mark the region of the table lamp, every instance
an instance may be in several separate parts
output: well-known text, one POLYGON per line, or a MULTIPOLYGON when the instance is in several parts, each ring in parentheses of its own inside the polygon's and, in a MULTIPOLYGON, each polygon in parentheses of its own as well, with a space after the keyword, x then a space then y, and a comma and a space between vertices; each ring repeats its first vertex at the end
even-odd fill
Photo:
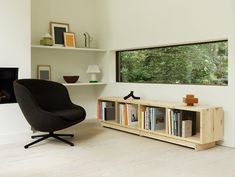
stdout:
POLYGON ((97 83, 98 82, 96 76, 97 73, 100 73, 100 69, 99 69, 98 65, 88 65, 87 73, 91 74, 91 78, 89 82, 92 83, 97 83))

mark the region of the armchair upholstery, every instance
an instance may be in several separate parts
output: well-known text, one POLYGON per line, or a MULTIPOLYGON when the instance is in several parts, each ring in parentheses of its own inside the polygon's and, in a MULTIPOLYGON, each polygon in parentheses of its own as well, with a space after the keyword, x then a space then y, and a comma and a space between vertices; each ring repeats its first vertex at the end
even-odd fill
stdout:
POLYGON ((50 81, 33 79, 22 79, 14 81, 14 89, 16 98, 19 105, 26 119, 31 126, 33 128, 38 131, 45 132, 49 132, 49 134, 40 136, 32 136, 32 138, 43 137, 37 141, 24 146, 27 148, 32 145, 49 137, 53 137, 60 140, 73 146, 73 143, 59 137, 60 136, 72 136, 74 135, 56 134, 52 132, 69 127, 78 123, 85 119, 86 113, 84 109, 80 106, 73 104, 70 99, 68 92, 65 86, 59 83, 50 81))

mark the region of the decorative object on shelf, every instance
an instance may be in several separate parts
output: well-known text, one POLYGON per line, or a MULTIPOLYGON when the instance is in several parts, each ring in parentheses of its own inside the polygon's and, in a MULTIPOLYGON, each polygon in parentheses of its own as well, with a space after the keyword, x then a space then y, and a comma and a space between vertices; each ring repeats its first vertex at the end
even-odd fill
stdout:
POLYGON ((77 82, 77 81, 79 78, 79 76, 63 76, 63 78, 66 82, 67 83, 73 83, 77 82))
POLYGON ((90 48, 90 44, 92 40, 92 38, 88 32, 86 32, 84 33, 85 41, 85 46, 86 48, 90 48))
POLYGON ((42 37, 42 39, 40 41, 40 45, 51 46, 53 46, 53 41, 52 37, 49 33, 45 33, 42 37))
POLYGON ((38 65, 37 68, 37 77, 38 79, 47 80, 51 80, 51 66, 49 65, 38 65))
POLYGON ((191 137, 192 135, 192 120, 182 120, 182 137, 186 138, 187 137, 191 137))
POLYGON ((194 106, 195 103, 198 103, 198 98, 195 98, 194 95, 190 94, 187 94, 186 97, 183 98, 183 102, 187 104, 187 106, 194 106))
POLYGON ((69 24, 65 23, 54 22, 50 22, 50 31, 53 39, 54 45, 59 46, 64 46, 64 37, 63 33, 65 32, 69 32, 69 24))
POLYGON ((75 34, 72 32, 65 32, 63 33, 64 37, 64 43, 65 47, 71 47, 75 48, 75 34))
POLYGON ((97 83, 98 82, 96 76, 96 74, 100 73, 100 69, 99 69, 98 65, 88 65, 87 73, 91 74, 91 78, 89 82, 92 83, 97 83))
POLYGON ((138 97, 134 96, 134 91, 131 91, 128 95, 123 98, 125 100, 131 97, 134 99, 140 99, 140 97, 138 97))

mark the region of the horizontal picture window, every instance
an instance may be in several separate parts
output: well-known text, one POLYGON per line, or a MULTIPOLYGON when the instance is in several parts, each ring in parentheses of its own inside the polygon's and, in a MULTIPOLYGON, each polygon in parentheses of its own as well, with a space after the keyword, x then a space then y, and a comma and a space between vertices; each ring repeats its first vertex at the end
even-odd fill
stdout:
POLYGON ((167 46, 152 48, 147 48, 130 50, 118 51, 116 53, 116 82, 139 83, 152 83, 175 84, 186 84, 209 85, 220 85, 224 86, 228 85, 228 43, 227 39, 222 41, 214 41, 199 43, 177 45, 171 46, 167 46))

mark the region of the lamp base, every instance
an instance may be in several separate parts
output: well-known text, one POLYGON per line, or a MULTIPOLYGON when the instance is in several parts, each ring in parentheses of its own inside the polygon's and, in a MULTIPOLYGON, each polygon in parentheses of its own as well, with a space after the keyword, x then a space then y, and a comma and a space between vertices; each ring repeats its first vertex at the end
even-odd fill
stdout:
POLYGON ((89 83, 97 83, 99 81, 89 81, 89 83))

